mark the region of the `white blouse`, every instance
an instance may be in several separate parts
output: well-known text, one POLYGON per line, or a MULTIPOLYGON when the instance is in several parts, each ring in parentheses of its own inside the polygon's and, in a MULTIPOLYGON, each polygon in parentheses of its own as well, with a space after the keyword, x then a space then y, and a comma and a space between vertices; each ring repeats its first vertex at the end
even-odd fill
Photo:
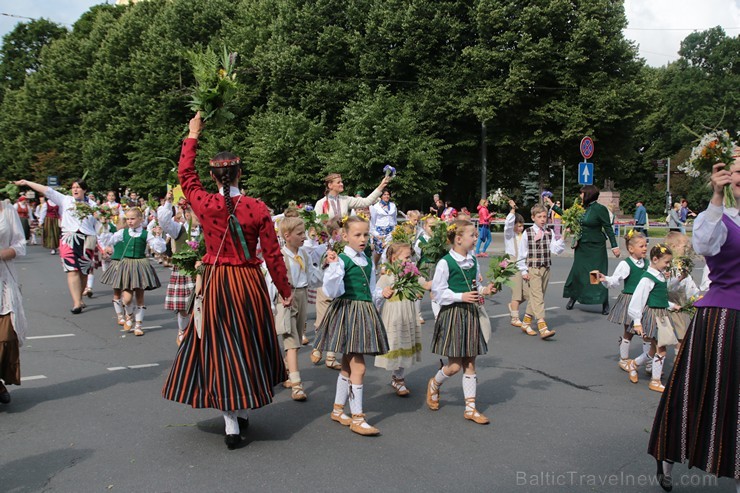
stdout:
MULTIPOLYGON (((613 276, 605 276, 606 279, 602 283, 606 288, 611 289, 619 288, 621 283, 631 274, 631 270, 626 260, 620 261, 612 275, 613 276)), ((644 267, 645 261, 644 259, 636 259, 630 255, 629 259, 635 266, 641 269, 644 267)))
MULTIPOLYGON (((647 277, 643 277, 638 284, 628 307, 628 316, 634 321, 635 325, 642 325, 641 321, 644 308, 646 306, 649 295, 655 285, 654 281, 647 277)), ((666 279, 662 272, 660 272, 652 267, 648 267, 647 271, 660 281, 665 282, 666 279)), ((674 310, 678 308, 674 303, 669 302, 669 310, 674 310)))
POLYGON ((96 235, 97 227, 97 220, 91 215, 81 220, 76 217, 75 212, 75 205, 76 201, 74 197, 69 195, 64 195, 51 188, 47 188, 46 197, 56 204, 59 204, 60 210, 62 217, 61 228, 63 233, 73 233, 78 231, 86 235, 96 235))
MULTIPOLYGON (((27 323, 23 307, 19 280, 14 260, 0 261, 0 315, 10 314, 12 324, 18 338, 19 346, 23 345, 26 337, 27 323)), ((0 202, 0 249, 12 248, 16 252, 16 256, 26 256, 26 246, 25 235, 18 215, 13 205, 8 200, 0 202)))
MULTIPOLYGON (((345 271, 344 264, 341 258, 336 262, 330 263, 324 272, 322 289, 327 297, 333 299, 341 296, 345 293, 344 280, 345 271)), ((364 253, 354 251, 351 247, 346 246, 343 253, 349 257, 353 263, 361 267, 368 266, 368 260, 364 253)), ((375 288, 376 282, 375 269, 371 269, 371 275, 369 281, 370 292, 375 296, 375 288)))
POLYGON ((298 252, 304 265, 303 269, 296 259, 296 255, 286 247, 282 247, 282 253, 289 259, 290 275, 294 288, 307 288, 305 287, 315 288, 321 285, 322 279, 322 273, 318 266, 318 262, 313 262, 307 250, 303 247, 299 248, 298 252))
MULTIPOLYGON (((157 253, 163 253, 166 249, 166 243, 164 239, 153 234, 148 234, 146 240, 148 246, 157 253)), ((108 233, 105 235, 111 235, 100 241, 107 246, 112 246, 123 241, 125 228, 123 228, 112 234, 108 233)), ((143 229, 141 226, 137 228, 127 228, 131 237, 136 238, 140 237, 143 233, 143 229)))
POLYGON ((692 233, 692 242, 695 252, 700 255, 709 256, 717 255, 727 238, 727 228, 722 221, 723 214, 729 217, 735 224, 740 225, 740 219, 737 208, 726 208, 714 205, 710 203, 705 211, 699 214, 694 221, 692 233))
POLYGON ((393 202, 389 202, 387 211, 379 202, 370 207, 370 234, 374 236, 379 236, 379 235, 375 228, 395 227, 397 223, 397 207, 393 202))
POLYGON ((516 215, 510 212, 505 219, 504 228, 505 253, 509 255, 511 259, 515 260, 517 263, 517 267, 521 269, 526 263, 526 255, 523 256, 519 254, 519 246, 521 241, 522 235, 515 232, 515 225, 516 215))
MULTIPOLYGON (((553 233, 549 248, 552 255, 560 255, 565 249, 565 244, 563 238, 557 238, 553 233)), ((528 249, 529 245, 527 229, 522 233, 519 245, 519 258, 526 259, 528 256, 528 249)), ((524 274, 528 273, 528 267, 526 261, 522 261, 517 264, 520 271, 524 274)), ((535 231, 541 231, 541 228, 534 224, 531 228, 535 231)))

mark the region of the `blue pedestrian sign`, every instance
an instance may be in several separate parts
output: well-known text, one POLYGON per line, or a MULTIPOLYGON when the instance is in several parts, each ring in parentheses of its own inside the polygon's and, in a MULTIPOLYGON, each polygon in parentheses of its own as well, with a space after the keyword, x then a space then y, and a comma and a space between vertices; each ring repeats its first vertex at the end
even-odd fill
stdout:
POLYGON ((578 169, 578 181, 579 185, 593 185, 593 163, 589 162, 580 162, 578 169))

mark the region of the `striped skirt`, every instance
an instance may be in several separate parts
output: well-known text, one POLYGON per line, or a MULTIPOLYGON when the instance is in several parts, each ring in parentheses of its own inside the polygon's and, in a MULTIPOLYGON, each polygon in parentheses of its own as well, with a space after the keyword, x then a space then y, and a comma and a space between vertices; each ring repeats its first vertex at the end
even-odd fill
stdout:
POLYGON ((43 247, 50 249, 58 249, 60 241, 61 231, 59 224, 60 220, 56 218, 50 218, 46 217, 44 221, 43 228, 43 247))
POLYGON ((375 307, 372 302, 352 300, 337 298, 331 302, 317 330, 315 348, 321 351, 327 351, 347 354, 351 353, 377 355, 388 353, 389 347, 385 327, 375 307))
POLYGON ((70 272, 79 271, 83 275, 88 275, 93 273, 94 269, 95 249, 88 247, 87 236, 80 232, 67 232, 62 235, 59 247, 59 252, 64 272, 70 272))
POLYGON ((115 289, 130 290, 140 289, 147 290, 152 290, 161 287, 160 281, 154 269, 147 258, 123 258, 118 264, 111 286, 115 289))
POLYGON ((191 277, 180 272, 179 268, 175 266, 172 271, 167 288, 164 309, 168 311, 183 311, 188 309, 189 302, 191 294, 195 286, 195 280, 191 277))
POLYGON ((113 285, 117 271, 120 260, 116 259, 111 259, 107 267, 104 271, 98 280, 103 284, 108 285, 113 285))
POLYGON ((689 467, 697 467, 710 474, 740 480, 740 311, 724 308, 703 307, 698 309, 690 325, 663 393, 656 413, 649 444, 648 452, 657 459, 687 462, 689 467))
POLYGON ((614 323, 624 326, 632 326, 632 321, 628 314, 628 308, 632 298, 632 294, 621 293, 616 302, 611 309, 608 316, 608 321, 614 323))
POLYGON ((431 351, 436 354, 449 357, 472 357, 487 353, 487 345, 481 332, 478 308, 476 304, 459 302, 448 305, 442 306, 437 318, 432 339, 431 351))
MULTIPOLYGON (((659 308, 651 308, 646 306, 643 310, 641 320, 642 324, 643 336, 644 339, 653 339, 657 340, 658 333, 657 317, 667 317, 668 313, 667 309, 659 308)), ((634 327, 630 326, 628 330, 629 332, 634 334, 634 327)))
POLYGON ((272 402, 274 387, 286 379, 282 351, 276 335, 267 287, 259 268, 243 266, 217 266, 207 265, 204 273, 203 326, 201 339, 197 335, 192 317, 163 389, 163 398, 200 408, 215 408, 225 411, 262 407, 272 402))

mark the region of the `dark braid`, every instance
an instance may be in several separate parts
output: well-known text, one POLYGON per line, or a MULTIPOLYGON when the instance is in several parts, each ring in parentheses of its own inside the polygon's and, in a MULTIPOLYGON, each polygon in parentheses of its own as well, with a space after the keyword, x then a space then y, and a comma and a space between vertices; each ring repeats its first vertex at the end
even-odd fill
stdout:
MULTIPOLYGON (((240 169, 239 166, 230 166, 217 168, 211 167, 210 169, 216 181, 220 183, 224 190, 224 198, 227 209, 230 215, 234 215, 234 206, 229 189, 232 183, 236 178, 240 169)), ((220 152, 212 159, 217 160, 236 159, 237 155, 227 152, 220 152)))

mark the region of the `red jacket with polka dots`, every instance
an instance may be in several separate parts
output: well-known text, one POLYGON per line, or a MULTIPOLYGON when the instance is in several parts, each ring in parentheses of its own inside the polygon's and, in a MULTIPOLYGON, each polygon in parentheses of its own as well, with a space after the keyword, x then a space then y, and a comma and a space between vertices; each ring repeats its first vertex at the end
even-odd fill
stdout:
POLYGON ((286 268, 269 211, 262 201, 246 196, 233 198, 236 216, 242 227, 250 256, 248 260, 244 257, 241 244, 236 249, 231 234, 225 234, 228 227, 228 214, 223 196, 219 193, 213 194, 206 191, 203 187, 195 167, 197 139, 187 138, 183 142, 178 171, 179 179, 184 193, 199 221, 205 237, 206 253, 201 261, 206 264, 229 265, 246 265, 258 267, 261 262, 256 253, 257 244, 259 239, 262 254, 278 292, 285 298, 290 297, 291 289, 288 281, 286 268))

